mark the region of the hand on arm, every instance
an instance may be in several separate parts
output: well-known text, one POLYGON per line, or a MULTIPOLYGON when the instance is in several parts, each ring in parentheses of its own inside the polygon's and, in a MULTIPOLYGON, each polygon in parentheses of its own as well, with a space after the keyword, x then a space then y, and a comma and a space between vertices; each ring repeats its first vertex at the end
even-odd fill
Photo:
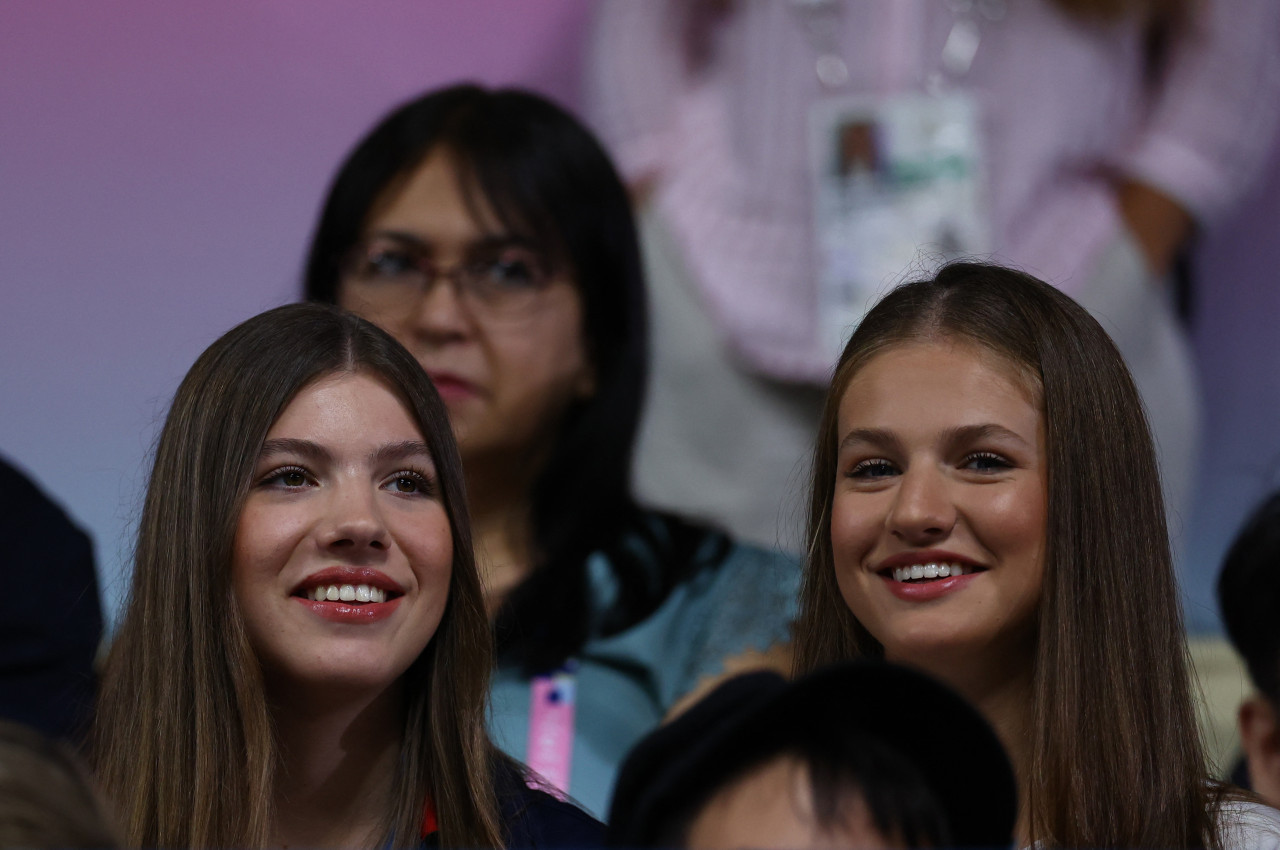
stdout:
POLYGON ((726 658, 719 672, 701 677, 690 691, 676 701, 668 711, 664 721, 668 721, 682 713, 728 679, 741 674, 762 670, 774 671, 789 678, 792 672, 793 647, 790 641, 773 644, 763 652, 751 649, 726 658))
POLYGON ((1184 207, 1172 198, 1148 184, 1132 180, 1123 180, 1116 185, 1117 202, 1121 217, 1141 250, 1151 272, 1160 277, 1169 271, 1178 253, 1192 233, 1194 220, 1184 207))

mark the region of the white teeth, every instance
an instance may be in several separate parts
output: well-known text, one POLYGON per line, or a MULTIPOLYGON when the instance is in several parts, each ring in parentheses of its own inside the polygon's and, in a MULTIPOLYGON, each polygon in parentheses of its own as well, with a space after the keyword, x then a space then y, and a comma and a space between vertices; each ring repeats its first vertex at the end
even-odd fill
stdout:
POLYGON ((366 602, 381 603, 387 600, 387 591, 365 584, 354 585, 350 584, 319 586, 307 593, 307 597, 316 601, 335 601, 368 603, 366 602))
POLYGON ((899 582, 906 582, 914 580, 943 578, 966 575, 973 572, 972 568, 956 563, 929 563, 893 568, 892 573, 893 580, 899 582))

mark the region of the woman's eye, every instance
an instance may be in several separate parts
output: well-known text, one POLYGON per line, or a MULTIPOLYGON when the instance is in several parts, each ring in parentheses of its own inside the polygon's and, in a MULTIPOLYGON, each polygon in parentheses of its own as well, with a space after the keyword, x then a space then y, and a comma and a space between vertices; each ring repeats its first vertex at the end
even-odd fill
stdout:
POLYGON ((387 486, 390 491, 407 495, 431 495, 434 490, 433 482, 425 475, 415 472, 402 472, 391 477, 387 486))
POLYGON ((1009 469, 1014 465, 1006 458, 995 453, 982 451, 973 453, 967 456, 964 463, 964 468, 985 472, 1009 469))
POLYGON ((276 486, 288 489, 300 488, 308 485, 310 480, 306 471, 300 468, 292 467, 274 471, 263 479, 263 485, 276 486))
POLYGON ((360 270, 361 276, 372 278, 394 278, 417 272, 417 265, 414 258, 402 250, 388 248, 372 251, 368 254, 360 270))
POLYGON ((850 478, 873 479, 891 476, 897 473, 897 468, 887 460, 878 458, 859 461, 848 473, 850 478))
POLYGON ((474 267, 474 274, 490 287, 519 289, 537 287, 544 281, 545 277, 541 264, 533 253, 522 249, 508 249, 492 257, 477 261, 474 267))

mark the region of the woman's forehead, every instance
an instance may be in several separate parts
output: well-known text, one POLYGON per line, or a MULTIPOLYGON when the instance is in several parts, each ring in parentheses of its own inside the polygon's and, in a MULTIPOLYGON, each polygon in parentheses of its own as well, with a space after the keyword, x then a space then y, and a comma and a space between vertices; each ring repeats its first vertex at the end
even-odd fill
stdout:
POLYGON ((883 358, 911 351, 935 351, 942 361, 960 359, 974 361, 1019 387, 1035 407, 1043 413, 1043 384, 1037 367, 1017 359, 982 340, 955 334, 932 334, 891 342, 877 348, 846 374, 841 391, 842 398, 858 376, 874 364, 883 363, 883 358))

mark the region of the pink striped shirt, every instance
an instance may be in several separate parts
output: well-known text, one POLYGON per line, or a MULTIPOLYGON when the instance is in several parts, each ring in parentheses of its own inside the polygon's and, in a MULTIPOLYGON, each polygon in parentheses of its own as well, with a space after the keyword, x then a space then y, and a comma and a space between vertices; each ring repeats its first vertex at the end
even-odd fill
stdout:
MULTIPOLYGON (((809 106, 825 93, 814 70, 819 48, 806 36, 795 1, 737 0, 719 18, 700 24, 698 0, 602 0, 588 56, 587 111, 629 181, 656 176, 654 201, 676 235, 713 318, 738 356, 759 372, 788 380, 823 381, 831 365, 815 334, 816 288, 806 133, 809 106), (685 47, 705 24, 705 60, 692 68, 685 47)), ((1240 196, 1267 156, 1280 106, 1280 3, 1275 0, 1208 0, 1192 34, 1180 43, 1158 91, 1144 87, 1142 33, 1136 24, 1092 25, 1067 16, 1048 0, 1007 0, 1000 21, 974 15, 982 36, 970 69, 949 84, 974 93, 983 109, 995 259, 1028 269, 1069 292, 1122 227, 1111 185, 1117 173, 1147 182, 1177 200, 1201 222, 1210 222, 1240 196)), ((941 71, 942 48, 957 16, 943 0, 845 0, 829 32, 851 74, 843 93, 885 94, 923 89, 929 76, 941 71)))

